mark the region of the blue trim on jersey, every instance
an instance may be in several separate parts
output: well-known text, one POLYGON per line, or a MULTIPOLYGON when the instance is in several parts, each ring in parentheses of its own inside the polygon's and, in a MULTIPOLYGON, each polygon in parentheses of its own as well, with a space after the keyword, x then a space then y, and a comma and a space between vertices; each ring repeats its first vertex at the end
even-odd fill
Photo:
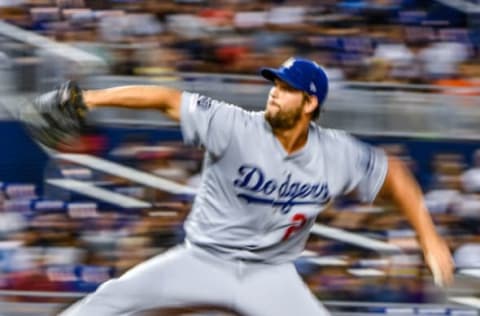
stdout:
POLYGON ((279 200, 264 198, 262 198, 255 196, 248 195, 248 194, 241 193, 236 195, 238 196, 236 197, 244 199, 248 203, 259 204, 263 204, 270 205, 274 207, 281 206, 281 212, 285 214, 289 212, 293 206, 300 205, 325 205, 332 199, 328 196, 319 200, 301 201, 294 201, 290 199, 288 200, 279 200))

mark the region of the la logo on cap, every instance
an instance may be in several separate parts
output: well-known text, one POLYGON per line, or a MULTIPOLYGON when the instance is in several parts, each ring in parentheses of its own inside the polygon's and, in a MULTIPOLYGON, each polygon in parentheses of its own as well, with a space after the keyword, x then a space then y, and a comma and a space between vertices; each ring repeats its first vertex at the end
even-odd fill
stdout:
POLYGON ((288 68, 289 68, 294 64, 295 60, 294 58, 289 58, 289 59, 285 61, 282 65, 283 67, 288 68))

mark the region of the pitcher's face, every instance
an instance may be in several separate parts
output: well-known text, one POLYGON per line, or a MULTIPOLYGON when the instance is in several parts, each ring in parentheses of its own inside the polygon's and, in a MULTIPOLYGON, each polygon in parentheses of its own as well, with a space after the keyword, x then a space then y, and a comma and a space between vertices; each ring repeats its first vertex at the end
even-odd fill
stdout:
POLYGON ((278 79, 274 79, 274 85, 270 91, 267 102, 265 112, 265 117, 273 129, 291 129, 299 121, 303 111, 305 102, 305 94, 301 91, 292 87, 286 83, 278 79))

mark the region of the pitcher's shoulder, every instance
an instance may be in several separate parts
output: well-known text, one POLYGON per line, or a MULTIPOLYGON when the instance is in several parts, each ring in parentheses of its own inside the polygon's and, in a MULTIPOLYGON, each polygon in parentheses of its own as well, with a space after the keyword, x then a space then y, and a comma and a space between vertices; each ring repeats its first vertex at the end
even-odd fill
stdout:
POLYGON ((353 138, 354 137, 347 132, 339 129, 325 128, 318 126, 315 129, 317 134, 319 138, 325 141, 329 141, 340 142, 349 140, 353 138))
POLYGON ((246 128, 257 129, 262 129, 268 124, 265 119, 264 116, 264 112, 262 111, 254 111, 246 110, 242 108, 239 108, 239 119, 244 127, 246 128))

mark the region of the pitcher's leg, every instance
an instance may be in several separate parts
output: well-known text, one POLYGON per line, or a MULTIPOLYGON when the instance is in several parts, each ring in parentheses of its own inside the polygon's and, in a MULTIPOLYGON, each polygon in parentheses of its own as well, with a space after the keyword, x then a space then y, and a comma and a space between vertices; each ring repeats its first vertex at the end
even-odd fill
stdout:
POLYGON ((189 249, 182 246, 169 251, 140 264, 127 272, 119 278, 105 282, 97 291, 72 306, 59 315, 64 316, 83 316, 87 315, 116 316, 126 316, 142 310, 165 307, 201 304, 216 304, 227 303, 228 295, 232 295, 228 290, 228 271, 212 262, 201 260, 194 256, 189 249))
POLYGON ((311 292, 300 277, 292 264, 283 264, 285 265, 270 266, 250 272, 247 277, 243 280, 240 295, 236 301, 236 305, 242 314, 250 316, 262 316, 266 315, 285 316, 297 315, 308 316, 326 316, 331 315, 311 292))
POLYGON ((60 316, 101 315, 109 316, 112 315, 126 315, 141 309, 146 295, 143 293, 147 291, 157 294, 161 297, 160 291, 161 287, 152 283, 152 280, 157 273, 157 269, 164 269, 169 266, 168 262, 173 261, 181 261, 184 250, 180 248, 175 248, 163 254, 155 257, 134 267, 119 278, 110 280, 101 285, 97 290, 80 301, 74 304, 60 314, 60 316))

